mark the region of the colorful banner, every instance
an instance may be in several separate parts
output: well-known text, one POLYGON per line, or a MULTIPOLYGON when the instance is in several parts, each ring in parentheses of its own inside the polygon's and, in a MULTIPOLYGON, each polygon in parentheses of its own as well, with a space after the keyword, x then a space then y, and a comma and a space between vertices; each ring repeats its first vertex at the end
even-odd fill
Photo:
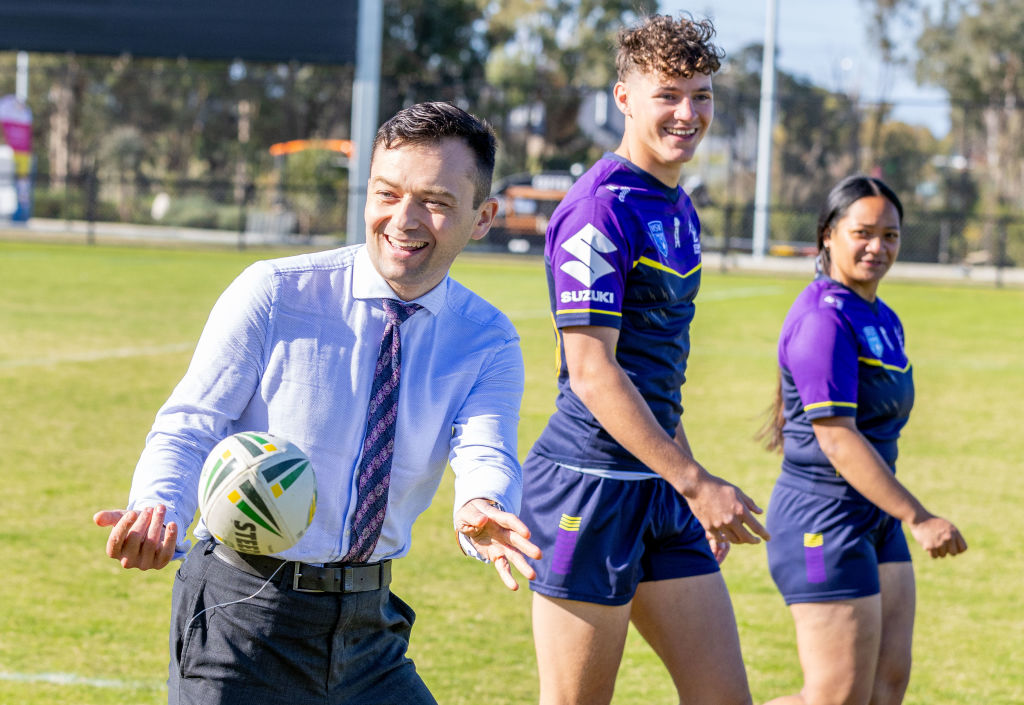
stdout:
POLYGON ((28 106, 14 95, 0 96, 0 127, 7 149, 0 145, 0 160, 0 217, 9 217, 12 221, 21 222, 27 221, 31 214, 32 196, 32 113, 28 106), (9 155, 14 168, 8 167, 8 159, 2 158, 9 155), (14 210, 8 213, 13 195, 14 210))

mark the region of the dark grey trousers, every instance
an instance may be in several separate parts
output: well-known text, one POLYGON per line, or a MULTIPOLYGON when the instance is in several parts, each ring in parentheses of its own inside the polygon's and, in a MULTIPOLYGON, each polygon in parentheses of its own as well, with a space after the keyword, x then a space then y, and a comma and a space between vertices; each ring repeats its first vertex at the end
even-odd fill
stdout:
POLYGON ((275 578, 254 598, 202 611, 215 605, 240 600, 258 591, 266 580, 235 569, 212 554, 210 542, 198 542, 179 569, 174 584, 170 634, 169 705, 251 705, 261 703, 287 703, 291 705, 437 705, 406 654, 410 632, 415 616, 413 610, 387 588, 353 594, 314 594, 295 592, 275 578))

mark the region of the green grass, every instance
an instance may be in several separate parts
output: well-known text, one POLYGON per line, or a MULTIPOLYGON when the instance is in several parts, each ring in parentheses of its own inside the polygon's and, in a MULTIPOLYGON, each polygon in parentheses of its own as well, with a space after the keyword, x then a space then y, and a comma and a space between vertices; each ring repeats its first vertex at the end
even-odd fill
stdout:
MULTIPOLYGON (((0 501, 0 553, 6 570, 0 589, 0 705, 164 703, 171 571, 124 572, 102 552, 107 532, 90 524, 94 510, 124 505, 136 459, 156 410, 184 371, 214 298, 247 263, 277 253, 0 243, 0 413, 5 491, 0 501)), ((914 674, 906 702, 1002 705, 1024 702, 1024 612, 1017 605, 1024 577, 1015 516, 1024 499, 1018 476, 1024 448, 1018 417, 1024 395, 1024 291, 887 282, 880 293, 903 317, 917 384, 917 405, 901 446, 900 476, 929 508, 956 521, 972 548, 956 560, 933 561, 914 549, 919 595, 914 674)), ((441 703, 535 703, 536 671, 529 626, 529 591, 507 592, 488 568, 460 556, 450 527, 451 479, 416 528, 412 555, 397 564, 395 588, 419 613, 410 653, 441 703)), ((693 333, 694 351, 684 395, 686 429, 699 459, 765 504, 777 471, 778 459, 760 450, 752 439, 773 391, 775 340, 782 317, 804 279, 706 272, 693 333)), ((520 455, 524 455, 554 406, 554 352, 543 272, 539 260, 471 256, 456 263, 455 277, 508 311, 523 337, 528 379, 520 432, 520 455)), ((799 688, 800 679, 790 619, 768 576, 763 547, 738 547, 725 565, 756 703, 799 688)), ((632 632, 618 680, 616 705, 675 701, 671 682, 650 649, 632 632)))

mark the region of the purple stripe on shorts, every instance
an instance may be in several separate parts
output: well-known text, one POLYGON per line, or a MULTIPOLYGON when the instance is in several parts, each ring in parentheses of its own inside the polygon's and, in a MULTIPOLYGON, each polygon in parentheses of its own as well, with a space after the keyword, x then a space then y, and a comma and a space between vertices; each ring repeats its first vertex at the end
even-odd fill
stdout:
POLYGON ((556 537, 552 565, 552 571, 557 574, 562 575, 568 575, 570 571, 573 556, 578 536, 578 531, 571 531, 560 528, 556 537))
POLYGON ((816 546, 804 546, 806 570, 806 578, 808 583, 822 583, 826 582, 826 575, 823 544, 816 546))

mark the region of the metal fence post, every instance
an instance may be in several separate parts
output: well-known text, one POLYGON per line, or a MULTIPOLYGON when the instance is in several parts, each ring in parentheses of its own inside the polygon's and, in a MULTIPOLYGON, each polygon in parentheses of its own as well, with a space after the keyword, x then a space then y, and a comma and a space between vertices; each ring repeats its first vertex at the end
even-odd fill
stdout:
POLYGON ((243 187, 239 190, 241 196, 239 200, 239 217, 237 229, 237 246, 239 251, 243 251, 246 246, 245 239, 246 237, 247 205, 254 189, 254 184, 250 182, 246 182, 243 187))
POLYGON ((1009 218, 1004 215, 997 220, 997 224, 995 262, 996 269, 995 282, 997 288, 1003 287, 1003 270, 1007 264, 1007 246, 1009 218))
POLYGON ((94 246, 96 241, 95 232, 95 223, 97 216, 98 192, 98 183, 95 166, 89 168, 86 174, 86 209, 87 231, 87 243, 94 246))

